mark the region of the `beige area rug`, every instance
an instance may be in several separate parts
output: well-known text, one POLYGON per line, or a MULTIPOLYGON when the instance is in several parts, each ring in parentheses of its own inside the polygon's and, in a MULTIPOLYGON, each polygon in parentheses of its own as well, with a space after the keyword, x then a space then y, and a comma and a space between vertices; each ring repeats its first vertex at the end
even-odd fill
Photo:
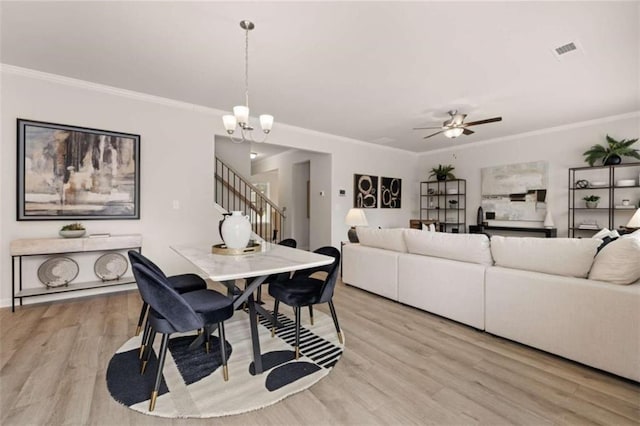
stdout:
POLYGON ((344 350, 344 345, 339 342, 331 317, 319 311, 314 311, 314 326, 310 325, 305 309, 302 315, 301 340, 301 356, 296 362, 294 354, 295 325, 292 319, 292 310, 282 307, 289 311, 288 316, 279 313, 279 319, 283 326, 278 331, 275 338, 271 337, 270 324, 261 318, 258 326, 263 359, 264 373, 257 375, 253 374, 252 353, 248 314, 238 310, 233 317, 225 323, 229 376, 229 382, 223 382, 221 363, 220 342, 215 332, 211 339, 212 347, 208 355, 203 348, 188 349, 188 345, 194 340, 194 333, 172 335, 163 371, 163 380, 154 412, 149 412, 149 398, 155 381, 160 335, 156 339, 152 355, 144 375, 139 375, 140 363, 138 356, 141 336, 132 338, 119 348, 110 361, 107 373, 107 386, 114 399, 134 410, 151 415, 173 418, 193 417, 198 418, 216 417, 237 414, 268 406, 309 387, 329 374, 344 350))

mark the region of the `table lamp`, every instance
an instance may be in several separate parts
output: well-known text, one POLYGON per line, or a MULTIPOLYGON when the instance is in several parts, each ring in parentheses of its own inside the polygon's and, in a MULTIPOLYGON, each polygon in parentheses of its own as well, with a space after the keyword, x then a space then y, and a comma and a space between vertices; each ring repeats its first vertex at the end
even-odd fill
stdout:
POLYGON ((368 226, 367 220, 363 210, 361 209, 353 208, 349 210, 349 211, 345 219, 345 224, 351 227, 348 232, 348 238, 351 243, 359 243, 355 226, 368 226))
POLYGON ((628 223, 627 222, 626 228, 629 230, 633 230, 640 229, 640 208, 638 208, 628 223))

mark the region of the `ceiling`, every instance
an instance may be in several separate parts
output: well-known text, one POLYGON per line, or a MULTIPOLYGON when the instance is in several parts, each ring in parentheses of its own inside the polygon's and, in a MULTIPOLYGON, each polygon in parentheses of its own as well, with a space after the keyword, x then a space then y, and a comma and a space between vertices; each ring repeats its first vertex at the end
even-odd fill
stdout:
POLYGON ((243 101, 244 34, 238 25, 241 19, 252 19, 257 27, 250 35, 250 89, 252 114, 271 113, 276 119, 271 140, 277 141, 278 122, 416 152, 469 143, 640 110, 640 2, 253 2, 1 2, 0 62, 225 110, 243 101), (449 140, 441 135, 423 141, 428 132, 410 129, 442 122, 453 107, 468 115, 471 121, 502 115, 504 121, 475 127, 476 134, 449 140), (574 41, 580 49, 557 59, 551 49, 574 41))

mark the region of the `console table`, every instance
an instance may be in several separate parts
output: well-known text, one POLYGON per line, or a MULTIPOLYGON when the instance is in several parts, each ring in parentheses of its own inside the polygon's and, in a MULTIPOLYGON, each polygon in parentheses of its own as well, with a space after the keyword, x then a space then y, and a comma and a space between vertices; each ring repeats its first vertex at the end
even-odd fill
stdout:
POLYGON ((63 286, 55 287, 46 287, 43 283, 41 287, 23 289, 22 262, 24 257, 35 256, 61 255, 90 252, 104 252, 133 249, 141 251, 142 241, 142 236, 138 234, 118 235, 104 237, 60 238, 22 239, 10 241, 10 252, 12 259, 12 312, 15 312, 15 300, 18 299, 21 306, 24 298, 82 290, 135 283, 133 276, 123 277, 119 279, 106 281, 101 280, 81 282, 77 283, 73 282, 63 286))
POLYGON ((482 233, 486 230, 506 231, 515 232, 539 233, 543 233, 546 238, 553 238, 557 237, 557 228, 541 228, 519 227, 497 226, 481 226, 473 225, 469 227, 469 233, 482 233))

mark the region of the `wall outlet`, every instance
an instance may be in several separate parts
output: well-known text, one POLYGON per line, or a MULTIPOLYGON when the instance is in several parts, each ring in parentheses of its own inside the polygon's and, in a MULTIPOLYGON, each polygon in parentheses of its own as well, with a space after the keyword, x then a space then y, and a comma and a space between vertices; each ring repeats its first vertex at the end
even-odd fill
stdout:
POLYGON ((173 209, 177 210, 180 209, 180 204, 179 200, 174 200, 173 199, 172 204, 173 209))
POLYGON ((346 190, 342 189, 340 189, 339 192, 339 196, 341 197, 345 197, 346 195, 346 190))

